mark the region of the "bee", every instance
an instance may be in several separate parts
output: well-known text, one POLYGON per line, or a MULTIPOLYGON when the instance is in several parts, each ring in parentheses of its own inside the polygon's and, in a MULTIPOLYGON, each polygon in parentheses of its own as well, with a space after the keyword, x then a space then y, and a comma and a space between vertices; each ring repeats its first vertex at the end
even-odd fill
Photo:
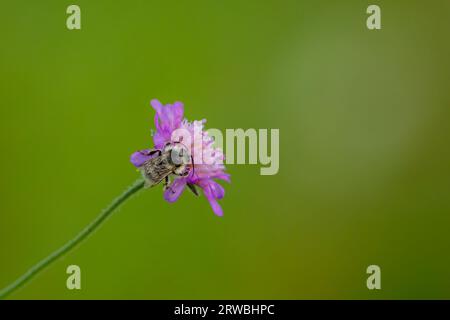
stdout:
MULTIPOLYGON (((145 180, 145 187, 147 188, 155 186, 162 182, 164 186, 164 190, 168 189, 173 191, 170 185, 170 176, 172 175, 184 177, 188 176, 191 170, 194 175, 194 168, 193 157, 189 153, 188 149, 181 142, 169 142, 161 149, 155 149, 148 151, 140 151, 142 154, 153 157, 148 160, 139 168, 145 180)), ((194 194, 198 196, 198 192, 193 184, 187 183, 188 187, 194 194)))

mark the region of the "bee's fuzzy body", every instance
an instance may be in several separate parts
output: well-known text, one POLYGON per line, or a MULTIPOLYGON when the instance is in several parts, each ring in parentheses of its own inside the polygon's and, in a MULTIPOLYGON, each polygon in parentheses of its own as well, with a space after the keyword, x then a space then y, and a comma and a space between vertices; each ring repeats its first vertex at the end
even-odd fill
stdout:
POLYGON ((145 186, 150 187, 155 186, 165 180, 165 184, 167 184, 169 175, 173 174, 179 176, 184 176, 189 173, 188 166, 189 157, 186 149, 184 148, 175 148, 173 144, 169 144, 162 150, 153 150, 149 152, 158 155, 146 161, 140 168, 142 174, 145 180, 145 186))

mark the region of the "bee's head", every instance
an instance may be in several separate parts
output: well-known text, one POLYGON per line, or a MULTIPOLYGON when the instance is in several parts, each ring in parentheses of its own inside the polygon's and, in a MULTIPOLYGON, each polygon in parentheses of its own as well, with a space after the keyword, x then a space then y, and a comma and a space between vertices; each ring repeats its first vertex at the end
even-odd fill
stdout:
POLYGON ((170 152, 170 158, 173 164, 177 167, 185 166, 191 163, 191 156, 186 146, 181 143, 168 143, 164 149, 166 152, 170 152))

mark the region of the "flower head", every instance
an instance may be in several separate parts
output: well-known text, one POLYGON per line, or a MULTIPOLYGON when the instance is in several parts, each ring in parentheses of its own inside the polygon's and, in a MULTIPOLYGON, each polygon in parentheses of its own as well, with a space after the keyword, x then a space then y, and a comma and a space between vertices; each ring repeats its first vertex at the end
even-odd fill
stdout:
MULTIPOLYGON (((206 120, 190 122, 183 118, 184 110, 182 102, 177 102, 164 106, 157 100, 152 100, 151 103, 156 112, 155 117, 155 124, 156 130, 153 135, 154 149, 162 149, 169 143, 182 143, 187 149, 193 160, 190 166, 189 173, 185 176, 177 177, 164 192, 164 197, 167 202, 175 202, 183 192, 186 186, 194 190, 196 186, 201 188, 216 215, 223 216, 223 211, 217 200, 224 198, 224 188, 214 180, 219 179, 230 182, 230 175, 225 172, 225 167, 223 163, 224 156, 221 150, 213 146, 214 141, 204 129, 204 124, 206 120)), ((148 149, 135 152, 131 156, 131 161, 133 165, 139 168, 148 160, 156 155, 148 149)))

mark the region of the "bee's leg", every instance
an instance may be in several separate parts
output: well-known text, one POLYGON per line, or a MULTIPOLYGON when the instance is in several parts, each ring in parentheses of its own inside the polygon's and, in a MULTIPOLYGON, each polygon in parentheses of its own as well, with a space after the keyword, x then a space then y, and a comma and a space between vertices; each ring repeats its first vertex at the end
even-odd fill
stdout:
POLYGON ((190 190, 197 196, 199 195, 197 190, 194 184, 188 183, 187 184, 187 185, 189 189, 190 190))
POLYGON ((189 169, 185 170, 181 175, 181 176, 186 177, 189 175, 190 171, 189 169))
POLYGON ((162 150, 166 151, 166 148, 170 146, 171 144, 172 146, 172 141, 171 143, 170 141, 166 143, 162 149, 162 150))
POLYGON ((159 157, 162 153, 162 151, 158 149, 154 149, 156 150, 144 151, 140 151, 141 154, 148 156, 153 156, 154 154, 158 154, 159 157))
POLYGON ((166 176, 164 179, 163 186, 165 191, 169 186, 169 181, 170 183, 169 176, 166 176))
POLYGON ((170 180, 169 176, 166 176, 164 180, 163 185, 164 186, 163 189, 165 192, 168 188, 172 193, 175 193, 174 189, 173 191, 170 184, 170 180))

